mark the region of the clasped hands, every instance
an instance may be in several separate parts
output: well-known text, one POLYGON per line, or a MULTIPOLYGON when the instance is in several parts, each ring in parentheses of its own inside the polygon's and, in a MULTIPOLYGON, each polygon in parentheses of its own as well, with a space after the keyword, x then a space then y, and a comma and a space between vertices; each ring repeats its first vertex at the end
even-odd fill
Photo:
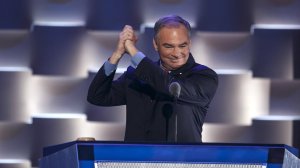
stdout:
POLYGON ((127 53, 131 56, 134 56, 138 51, 138 49, 136 47, 137 37, 132 27, 128 25, 125 25, 121 33, 119 35, 119 40, 116 48, 109 60, 111 64, 117 64, 124 54, 127 53))

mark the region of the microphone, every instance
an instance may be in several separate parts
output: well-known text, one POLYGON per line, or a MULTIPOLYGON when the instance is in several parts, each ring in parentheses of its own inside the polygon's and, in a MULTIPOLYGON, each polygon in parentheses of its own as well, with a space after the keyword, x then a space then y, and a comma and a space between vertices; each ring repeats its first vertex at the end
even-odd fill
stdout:
POLYGON ((177 82, 172 82, 169 86, 169 93, 177 99, 178 98, 179 98, 181 90, 181 87, 179 83, 177 82))
POLYGON ((172 82, 169 86, 169 92, 173 97, 174 95, 175 101, 176 104, 177 102, 178 101, 191 104, 196 105, 202 105, 203 103, 202 101, 197 98, 180 98, 179 100, 179 98, 181 91, 181 85, 177 82, 172 82))
MULTIPOLYGON (((181 90, 181 86, 180 85, 178 82, 172 82, 169 86, 169 92, 173 97, 174 95, 175 101, 175 107, 177 103, 177 101, 178 97, 179 98, 181 90)), ((178 126, 177 122, 178 122, 177 112, 175 110, 174 112, 174 116, 175 120, 174 125, 174 138, 175 142, 177 142, 178 134, 178 126)))

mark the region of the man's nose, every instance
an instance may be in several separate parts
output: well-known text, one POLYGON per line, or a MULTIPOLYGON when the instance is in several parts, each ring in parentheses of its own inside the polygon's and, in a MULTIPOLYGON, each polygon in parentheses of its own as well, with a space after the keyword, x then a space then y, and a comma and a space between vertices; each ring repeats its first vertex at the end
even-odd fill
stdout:
POLYGON ((174 47, 172 54, 177 57, 180 56, 181 52, 182 52, 180 48, 178 47, 174 47))

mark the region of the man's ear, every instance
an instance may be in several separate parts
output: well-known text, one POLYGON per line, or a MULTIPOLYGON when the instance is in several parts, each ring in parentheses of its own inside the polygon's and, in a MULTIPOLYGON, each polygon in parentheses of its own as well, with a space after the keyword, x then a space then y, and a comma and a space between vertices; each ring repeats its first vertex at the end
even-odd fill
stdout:
POLYGON ((158 51, 158 47, 154 38, 153 39, 153 45, 155 50, 158 51))

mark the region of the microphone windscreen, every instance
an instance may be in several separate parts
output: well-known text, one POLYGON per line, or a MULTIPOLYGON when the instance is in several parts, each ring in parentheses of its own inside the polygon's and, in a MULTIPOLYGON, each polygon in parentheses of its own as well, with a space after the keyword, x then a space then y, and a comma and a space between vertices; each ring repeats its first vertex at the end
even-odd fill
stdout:
POLYGON ((178 98, 180 96, 181 88, 180 84, 177 82, 172 82, 169 86, 169 93, 175 97, 178 98))

